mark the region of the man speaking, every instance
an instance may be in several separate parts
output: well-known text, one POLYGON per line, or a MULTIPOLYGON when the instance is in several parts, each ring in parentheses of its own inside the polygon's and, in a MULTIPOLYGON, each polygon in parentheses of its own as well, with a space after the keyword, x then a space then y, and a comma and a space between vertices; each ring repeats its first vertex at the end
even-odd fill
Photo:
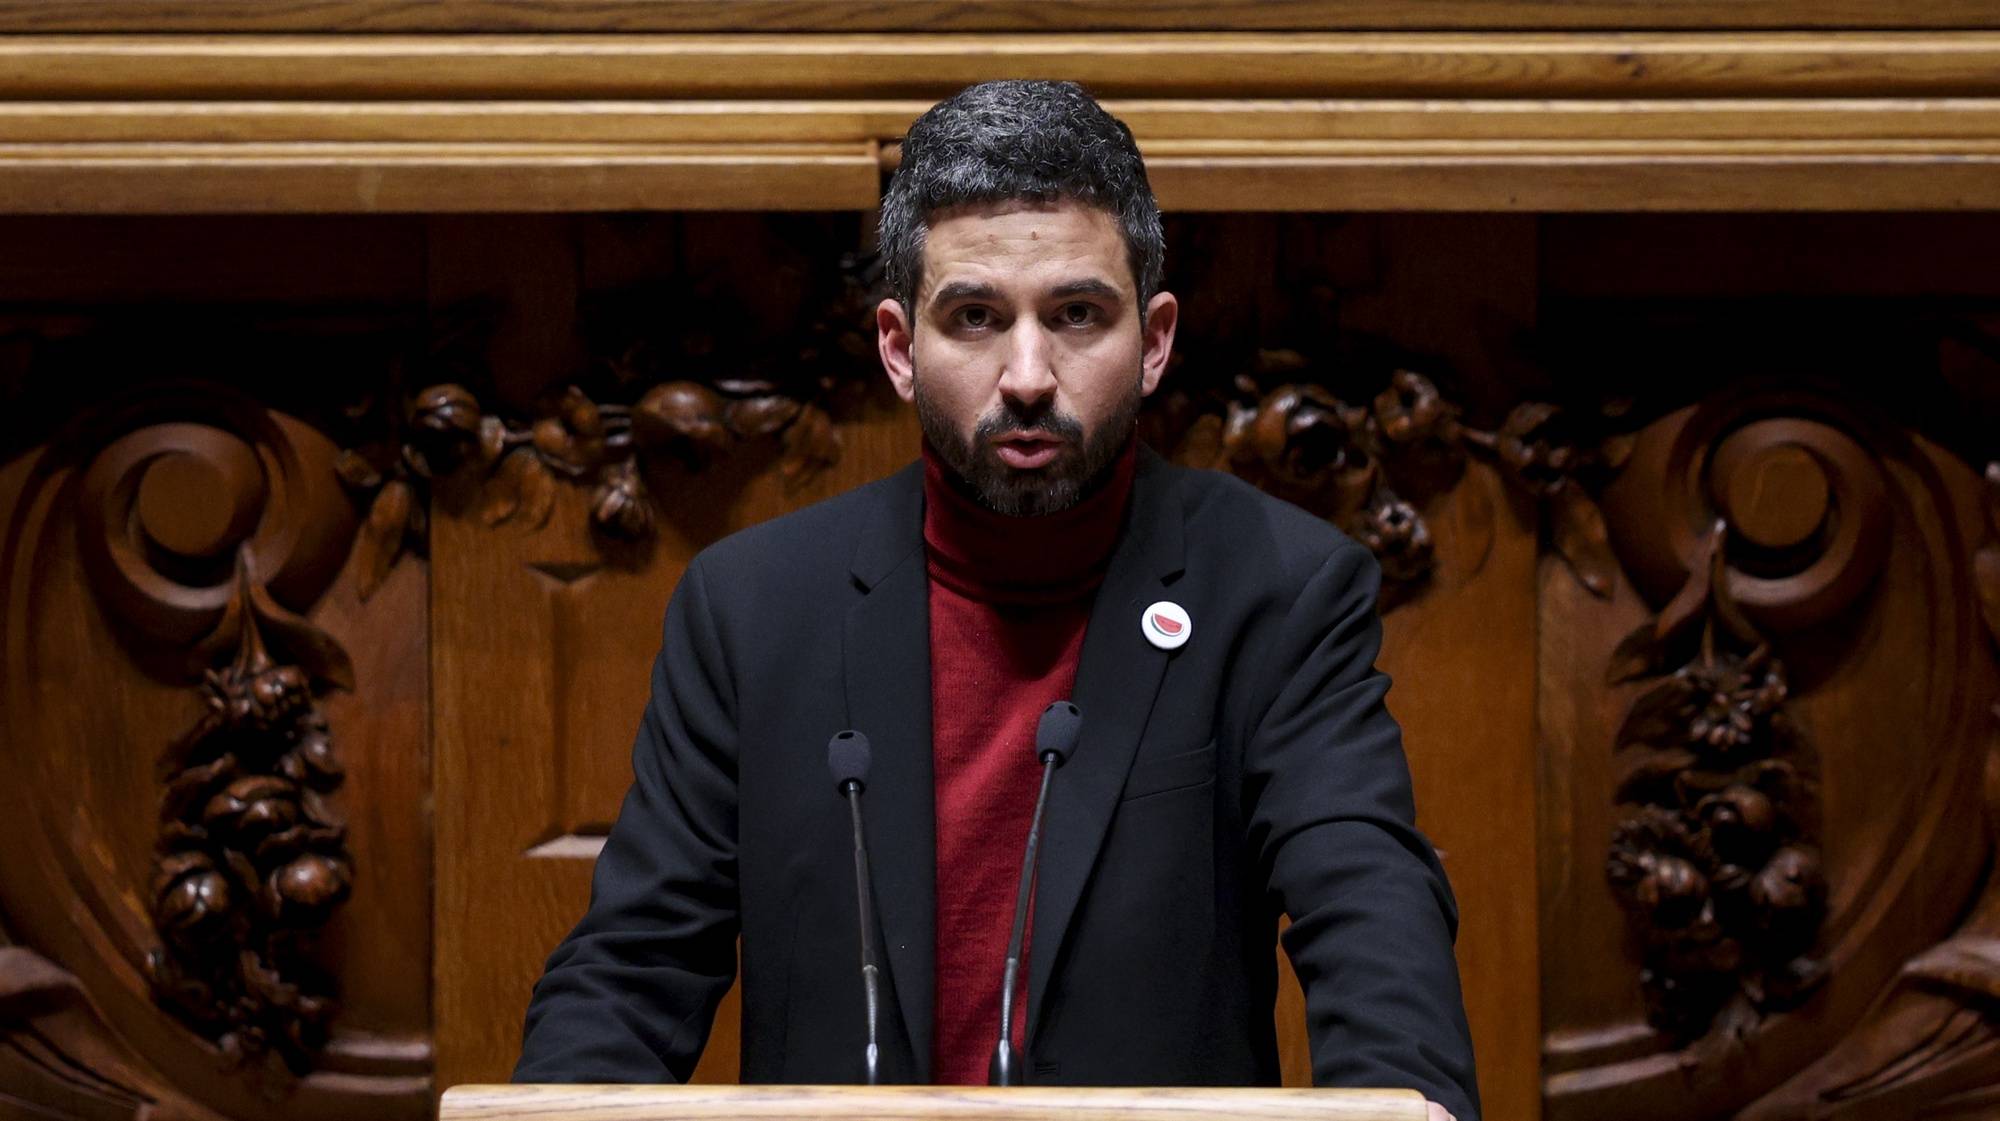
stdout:
POLYGON ((1136 413, 1168 365, 1179 305, 1161 286, 1164 243, 1158 212, 1130 131, 1071 83, 1011 81, 977 85, 934 107, 912 125, 881 211, 879 242, 894 294, 877 309, 880 355, 897 392, 916 407, 925 441, 921 461, 887 479, 722 540, 692 560, 673 597, 634 754, 634 782, 595 869, 591 907, 549 960, 528 1012, 516 1082, 657 1082, 689 1076, 741 957, 743 1081, 796 1083, 885 1082, 986 1083, 1000 1039, 1017 1081, 1075 1085, 1274 1084, 1279 1075, 1273 1016, 1277 921, 1304 991, 1316 1084, 1414 1088, 1461 1121, 1477 1118, 1473 1063, 1454 961, 1455 904, 1432 848, 1417 831, 1407 766, 1378 671, 1377 569, 1368 551, 1320 520, 1224 475, 1173 468, 1136 442, 1136 413), (1047 775, 1038 872, 1016 954, 1009 955, 1024 849, 1047 775), (860 969, 865 937, 880 950, 879 1015, 872 1016, 860 969), (854 805, 865 828, 873 888, 857 900, 854 805), (1042 730, 1045 709, 1066 700, 1076 713, 1042 730), (1003 975, 1018 977, 1003 1027, 1003 975))

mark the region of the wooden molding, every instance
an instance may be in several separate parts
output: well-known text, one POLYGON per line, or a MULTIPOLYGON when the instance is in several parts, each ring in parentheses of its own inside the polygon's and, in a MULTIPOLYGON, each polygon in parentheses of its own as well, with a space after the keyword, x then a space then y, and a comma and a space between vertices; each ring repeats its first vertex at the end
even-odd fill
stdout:
MULTIPOLYGON (((409 145, 408 151, 445 150, 450 144, 612 146, 695 154, 843 155, 873 141, 893 152, 893 140, 931 103, 920 98, 840 100, 419 100, 413 101, 261 100, 0 101, 0 145, 85 144, 285 145, 290 144, 409 145)), ((1602 142, 1635 146, 1735 140, 1750 148, 1782 141, 1818 141, 1856 145, 1904 141, 1944 152, 1963 142, 2000 140, 2000 98, 1406 99, 1280 99, 1105 98, 1105 107, 1127 123, 1150 154, 1203 154, 1275 145, 1348 143, 1363 152, 1391 146, 1453 145, 1602 142)))
POLYGON ((1981 210, 2000 206, 2000 161, 1989 157, 1807 156, 1655 156, 1636 151, 1600 157, 1552 156, 1528 152, 1491 158, 1246 158, 1148 162, 1161 205, 1171 211, 1511 211, 1515 212, 1981 210))
POLYGON ((1081 81, 1102 97, 1739 97, 1972 96, 2000 94, 2000 31, 1923 33, 1698 33, 1492 34, 1335 33, 874 35, 202 36, 11 36, 0 40, 0 98, 138 100, 167 98, 262 99, 756 98, 891 97, 933 100, 971 82, 1008 77, 1058 76, 1081 81))
POLYGON ((762 1118, 771 1121, 811 1121, 834 1118, 871 1118, 910 1121, 934 1118, 980 1118, 989 1121, 1035 1121, 1059 1117, 1082 1121, 1119 1121, 1127 1118, 1200 1116, 1278 1121, 1311 1117, 1350 1121, 1418 1121, 1426 1112, 1421 1095, 1409 1090, 1350 1089, 929 1087, 796 1086, 792 1087, 616 1086, 469 1086, 446 1091, 439 1114, 447 1121, 631 1121, 664 1116, 707 1119, 762 1118))
POLYGON ((874 207, 880 174, 875 156, 860 147, 846 153, 790 149, 717 151, 568 145, 511 146, 211 145, 0 146, 0 211, 22 213, 168 214, 172 213, 453 212, 616 210, 844 210, 874 207))
POLYGON ((440 0, 417 5, 390 0, 210 0, 198 5, 150 0, 0 0, 0 32, 412 32, 911 31, 1033 31, 1056 27, 1077 30, 1497 30, 1647 28, 2000 28, 2000 15, 1987 0, 1625 0, 1196 0, 895 0, 865 4, 828 0, 440 0))
MULTIPOLYGON (((1164 205, 1173 210, 1547 210, 1974 209, 2000 206, 2000 32, 1779 33, 1371 33, 775 35, 20 35, 0 37, 0 212, 85 213, 871 209, 879 194, 884 151, 933 99, 974 80, 1032 73, 1086 81, 1138 135, 1164 205)), ((289 11, 371 9, 359 5, 287 5, 289 11)))

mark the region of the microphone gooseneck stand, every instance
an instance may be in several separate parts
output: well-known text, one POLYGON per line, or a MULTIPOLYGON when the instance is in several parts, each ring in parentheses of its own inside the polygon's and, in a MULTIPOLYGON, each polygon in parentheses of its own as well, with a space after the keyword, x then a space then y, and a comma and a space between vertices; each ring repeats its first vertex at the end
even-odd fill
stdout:
POLYGON ((1080 711, 1069 701, 1057 701, 1045 710, 1038 725, 1035 750, 1044 770, 1025 848, 1013 923, 1003 971, 999 1036, 989 1068, 989 1083, 998 1086, 1015 1086, 1023 1083, 1012 1039, 1013 1013, 1028 910, 1032 899, 1037 869, 1041 826, 1055 770, 1066 762, 1075 747, 1080 730, 1080 711))
POLYGON ((866 1085, 879 1085, 879 961, 875 943, 871 885, 861 806, 861 798, 869 768, 871 751, 867 737, 852 730, 837 733, 829 743, 829 764, 839 792, 844 796, 851 814, 861 956, 861 970, 864 989, 867 1039, 864 1055, 866 1085))

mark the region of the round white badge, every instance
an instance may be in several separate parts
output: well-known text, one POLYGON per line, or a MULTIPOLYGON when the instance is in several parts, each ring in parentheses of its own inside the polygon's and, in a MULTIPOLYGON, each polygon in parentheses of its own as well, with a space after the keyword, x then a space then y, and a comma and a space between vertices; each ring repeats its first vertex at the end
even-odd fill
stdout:
POLYGON ((1158 648, 1165 650, 1177 649, 1188 641, 1191 631, 1191 621, 1186 611, 1177 604, 1169 601, 1159 601, 1146 608, 1142 616, 1142 630, 1148 641, 1158 648))

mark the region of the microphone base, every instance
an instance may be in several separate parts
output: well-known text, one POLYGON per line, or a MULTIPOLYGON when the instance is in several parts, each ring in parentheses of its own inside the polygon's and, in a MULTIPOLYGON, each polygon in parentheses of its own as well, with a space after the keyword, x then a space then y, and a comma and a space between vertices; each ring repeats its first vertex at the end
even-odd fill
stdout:
POLYGON ((1025 1083, 1020 1076, 1018 1057, 1014 1053, 1010 1043, 1003 1041, 997 1046, 989 1065, 989 1086, 1017 1086, 1025 1083))

